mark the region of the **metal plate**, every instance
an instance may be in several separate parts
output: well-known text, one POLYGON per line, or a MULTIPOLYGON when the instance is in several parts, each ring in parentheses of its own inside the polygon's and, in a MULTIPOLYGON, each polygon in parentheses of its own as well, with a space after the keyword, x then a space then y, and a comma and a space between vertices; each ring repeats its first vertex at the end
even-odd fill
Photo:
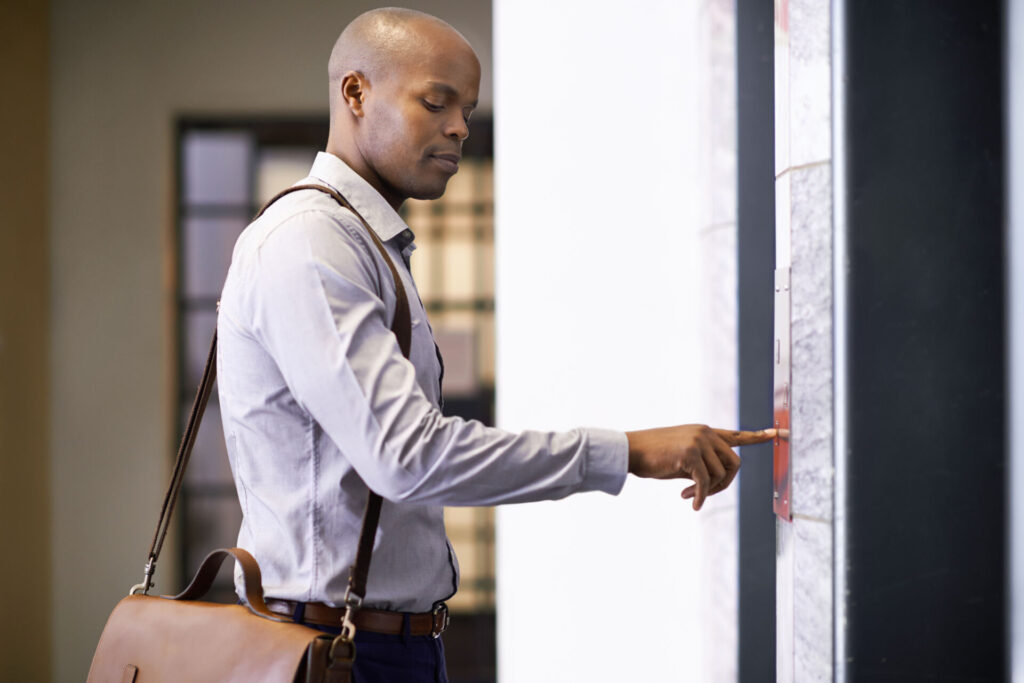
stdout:
POLYGON ((791 294, 790 290, 791 272, 789 267, 775 270, 775 326, 774 391, 774 424, 780 435, 774 440, 773 479, 774 484, 773 499, 773 508, 778 518, 792 522, 791 509, 790 427, 791 369, 791 294))

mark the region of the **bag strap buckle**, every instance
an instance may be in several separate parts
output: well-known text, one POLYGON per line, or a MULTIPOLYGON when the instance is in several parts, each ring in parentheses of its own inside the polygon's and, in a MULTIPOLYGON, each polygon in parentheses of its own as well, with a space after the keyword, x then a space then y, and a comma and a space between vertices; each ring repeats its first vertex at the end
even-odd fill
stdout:
POLYGON ((433 618, 432 631, 432 636, 437 639, 442 633, 446 631, 450 624, 450 615, 448 607, 445 602, 441 602, 436 605, 432 611, 433 618))
POLYGON ((356 627, 354 621, 355 614, 362 607, 363 598, 354 592, 353 593, 351 585, 347 588, 344 598, 345 609, 342 619, 341 632, 340 637, 343 642, 352 643, 356 634, 356 627))
POLYGON ((145 595, 153 584, 152 580, 152 576, 155 570, 155 559, 151 554, 144 569, 144 577, 142 582, 132 586, 129 592, 129 596, 139 594, 145 595))

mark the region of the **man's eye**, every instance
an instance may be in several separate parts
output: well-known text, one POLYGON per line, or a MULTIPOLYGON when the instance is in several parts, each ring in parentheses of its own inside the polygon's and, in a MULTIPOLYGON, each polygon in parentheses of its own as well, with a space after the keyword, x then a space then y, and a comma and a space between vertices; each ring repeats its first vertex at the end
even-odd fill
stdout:
POLYGON ((423 105, 424 103, 425 108, 432 112, 438 112, 443 109, 443 105, 435 104, 427 100, 423 100, 423 105))

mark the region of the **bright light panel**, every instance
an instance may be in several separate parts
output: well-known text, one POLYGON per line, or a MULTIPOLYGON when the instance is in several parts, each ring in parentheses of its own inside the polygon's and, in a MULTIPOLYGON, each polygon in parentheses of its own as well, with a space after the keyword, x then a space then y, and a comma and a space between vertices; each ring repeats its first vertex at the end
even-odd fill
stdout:
MULTIPOLYGON (((497 408, 499 426, 510 429, 566 429, 581 425, 628 429, 675 424, 699 419, 698 391, 700 337, 697 265, 699 209, 696 3, 666 2, 496 0, 494 6, 496 165, 497 408)), ((563 501, 499 508, 497 546, 499 676, 502 683, 550 681, 659 681, 699 679, 703 669, 697 519, 678 494, 686 483, 629 481, 619 498, 590 493, 563 501)))

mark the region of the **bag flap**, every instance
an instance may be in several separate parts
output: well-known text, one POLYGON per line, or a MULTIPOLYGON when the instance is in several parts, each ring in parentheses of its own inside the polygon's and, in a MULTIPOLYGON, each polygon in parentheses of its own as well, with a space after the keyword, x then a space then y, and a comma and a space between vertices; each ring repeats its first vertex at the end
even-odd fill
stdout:
POLYGON ((122 681, 126 667, 133 666, 138 669, 137 683, 225 681, 293 681, 309 643, 318 637, 331 638, 324 633, 299 624, 274 622, 252 614, 245 606, 193 601, 177 601, 154 596, 134 595, 121 600, 110 615, 95 652, 88 679, 90 683, 122 681))

